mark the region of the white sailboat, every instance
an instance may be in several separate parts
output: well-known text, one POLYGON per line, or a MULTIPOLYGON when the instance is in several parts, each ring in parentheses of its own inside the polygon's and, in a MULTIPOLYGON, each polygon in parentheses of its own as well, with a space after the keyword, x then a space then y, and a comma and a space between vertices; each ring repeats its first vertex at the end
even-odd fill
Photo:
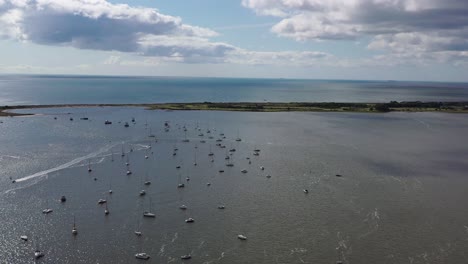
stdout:
POLYGON ((76 226, 75 219, 75 215, 74 217, 72 230, 72 234, 75 235, 79 234, 78 233, 76 226))
POLYGON ((143 215, 144 217, 155 218, 155 214, 151 212, 151 207, 152 201, 150 197, 149 204, 149 208, 148 210, 143 212, 143 215))

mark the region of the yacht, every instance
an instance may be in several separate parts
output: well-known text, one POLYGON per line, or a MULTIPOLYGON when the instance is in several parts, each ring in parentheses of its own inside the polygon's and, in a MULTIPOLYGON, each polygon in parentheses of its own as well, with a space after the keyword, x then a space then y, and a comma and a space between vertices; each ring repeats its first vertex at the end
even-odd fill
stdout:
POLYGON ((193 218, 189 218, 184 221, 187 223, 193 223, 194 221, 194 219, 193 218))
POLYGON ((135 254, 135 257, 138 259, 147 260, 151 257, 147 254, 145 253, 139 253, 135 254))
POLYGON ((238 239, 243 240, 247 240, 247 237, 241 234, 239 236, 238 234, 238 239))

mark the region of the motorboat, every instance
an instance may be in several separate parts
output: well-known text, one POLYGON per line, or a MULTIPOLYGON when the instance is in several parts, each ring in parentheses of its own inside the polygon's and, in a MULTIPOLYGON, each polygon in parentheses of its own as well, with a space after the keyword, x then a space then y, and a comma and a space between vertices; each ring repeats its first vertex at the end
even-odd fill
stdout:
POLYGON ((191 259, 191 255, 189 254, 188 255, 184 255, 180 257, 182 258, 180 259, 185 260, 191 259))
POLYGON ((239 236, 238 234, 238 239, 243 240, 247 240, 247 237, 244 235, 240 234, 239 236))
POLYGON ((108 202, 104 199, 99 199, 98 202, 98 204, 103 204, 108 202))
POLYGON ((138 259, 147 260, 151 257, 146 253, 138 253, 136 255, 135 253, 135 257, 138 259))
POLYGON ((146 210, 143 214, 144 217, 155 218, 155 214, 147 211, 146 210))
POLYGON ((184 221, 187 223, 193 223, 194 221, 194 219, 193 218, 189 218, 184 221))

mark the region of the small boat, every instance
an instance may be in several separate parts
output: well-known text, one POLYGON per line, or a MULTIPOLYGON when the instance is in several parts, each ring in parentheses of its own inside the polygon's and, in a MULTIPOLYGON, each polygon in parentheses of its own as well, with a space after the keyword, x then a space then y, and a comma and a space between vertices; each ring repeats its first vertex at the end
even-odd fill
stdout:
POLYGON ((247 173, 247 171, 248 170, 244 169, 240 172, 245 173, 247 173))
POLYGON ((190 181, 190 178, 188 177, 187 176, 186 181, 190 181))
POLYGON ((238 239, 243 240, 247 240, 247 237, 244 235, 240 234, 239 236, 238 234, 238 239))
POLYGON ((200 143, 206 143, 206 141, 205 140, 201 140, 200 143))
POLYGON ((26 235, 22 235, 21 237, 20 235, 20 239, 24 241, 28 241, 28 237, 26 235))
POLYGON ((134 234, 137 236, 142 236, 142 232, 138 231, 134 231, 134 234))
POLYGON ((139 193, 140 196, 144 196, 146 193, 146 191, 145 190, 141 190, 139 193))
POLYGON ((241 138, 237 138, 236 141, 238 142, 242 141, 241 138))
POLYGON ((113 190, 111 189, 107 191, 109 192, 107 193, 112 194, 113 192, 113 190))
POLYGON ((124 127, 129 127, 129 126, 128 122, 125 122, 124 127))
POLYGON ((133 118, 132 117, 131 122, 135 123, 135 118, 133 118))
POLYGON ((211 186, 211 183, 207 183, 207 186, 211 186))
POLYGON ((176 169, 180 169, 182 167, 180 166, 176 166, 176 169))
POLYGON ((65 196, 61 196, 60 201, 61 202, 66 202, 66 197, 65 196))
POLYGON ((145 159, 148 159, 149 158, 146 154, 145 157, 145 159))
POLYGON ((108 120, 105 120, 104 124, 107 125, 113 124, 112 123, 112 122, 108 120))
POLYGON ((147 254, 145 253, 139 253, 135 254, 135 257, 138 259, 147 260, 151 257, 147 254))
POLYGON ((254 152, 253 155, 255 156, 259 156, 259 152, 254 152))
POLYGON ((187 223, 193 223, 194 221, 194 219, 193 218, 189 218, 184 221, 187 223))
POLYGON ((144 217, 155 218, 155 214, 147 211, 146 210, 143 214, 144 217))
POLYGON ((216 208, 221 209, 225 209, 225 206, 224 205, 220 205, 216 208))
POLYGON ((303 192, 307 194, 309 193, 308 189, 304 189, 303 192))
POLYGON ((341 174, 337 174, 334 176, 338 177, 342 177, 342 175, 341 174))
POLYGON ((189 142, 189 139, 185 139, 183 140, 181 141, 185 143, 189 142))
POLYGON ((186 186, 182 183, 180 183, 179 185, 178 183, 178 188, 183 188, 186 186))
POLYGON ((183 205, 179 206, 179 209, 184 210, 188 209, 187 208, 187 206, 186 205, 183 205))
POLYGON ((217 172, 221 173, 224 173, 224 170, 220 170, 217 172))
POLYGON ((262 166, 259 168, 262 170, 266 169, 262 166))
POLYGON ((233 148, 228 151, 230 152, 235 152, 236 150, 237 149, 233 148))
POLYGON ((86 117, 82 117, 82 118, 79 119, 81 120, 88 120, 90 119, 86 117))
POLYGON ((260 152, 260 149, 254 149, 254 152, 260 152))
POLYGON ((228 167, 233 167, 235 165, 233 163, 229 163, 225 165, 228 167))
POLYGON ((189 254, 188 255, 184 255, 180 257, 182 258, 180 259, 185 260, 191 259, 191 255, 189 254))
POLYGON ((75 119, 71 118, 68 120, 72 121, 75 119))
POLYGON ((131 175, 133 173, 129 170, 127 170, 126 175, 131 175))
POLYGON ((98 204, 102 204, 107 203, 107 200, 103 199, 99 199, 98 202, 98 204))
POLYGON ((267 178, 271 178, 271 175, 267 174, 269 175, 266 175, 267 178))
POLYGON ((144 185, 151 185, 151 181, 145 181, 144 185))

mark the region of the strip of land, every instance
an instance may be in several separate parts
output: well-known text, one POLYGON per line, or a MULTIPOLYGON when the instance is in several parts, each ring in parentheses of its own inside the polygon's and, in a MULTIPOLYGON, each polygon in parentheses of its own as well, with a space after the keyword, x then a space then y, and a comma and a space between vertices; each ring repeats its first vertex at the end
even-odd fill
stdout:
POLYGON ((468 102, 399 102, 394 101, 387 103, 345 103, 323 102, 312 103, 308 102, 292 102, 288 103, 270 102, 219 102, 215 103, 211 102, 195 103, 166 103, 144 104, 61 104, 39 105, 30 105, 0 106, 0 116, 18 116, 31 115, 26 113, 15 113, 14 110, 25 109, 52 108, 81 107, 144 107, 150 110, 175 110, 228 111, 259 112, 352 112, 373 113, 396 112, 436 112, 459 113, 468 113, 468 102))

